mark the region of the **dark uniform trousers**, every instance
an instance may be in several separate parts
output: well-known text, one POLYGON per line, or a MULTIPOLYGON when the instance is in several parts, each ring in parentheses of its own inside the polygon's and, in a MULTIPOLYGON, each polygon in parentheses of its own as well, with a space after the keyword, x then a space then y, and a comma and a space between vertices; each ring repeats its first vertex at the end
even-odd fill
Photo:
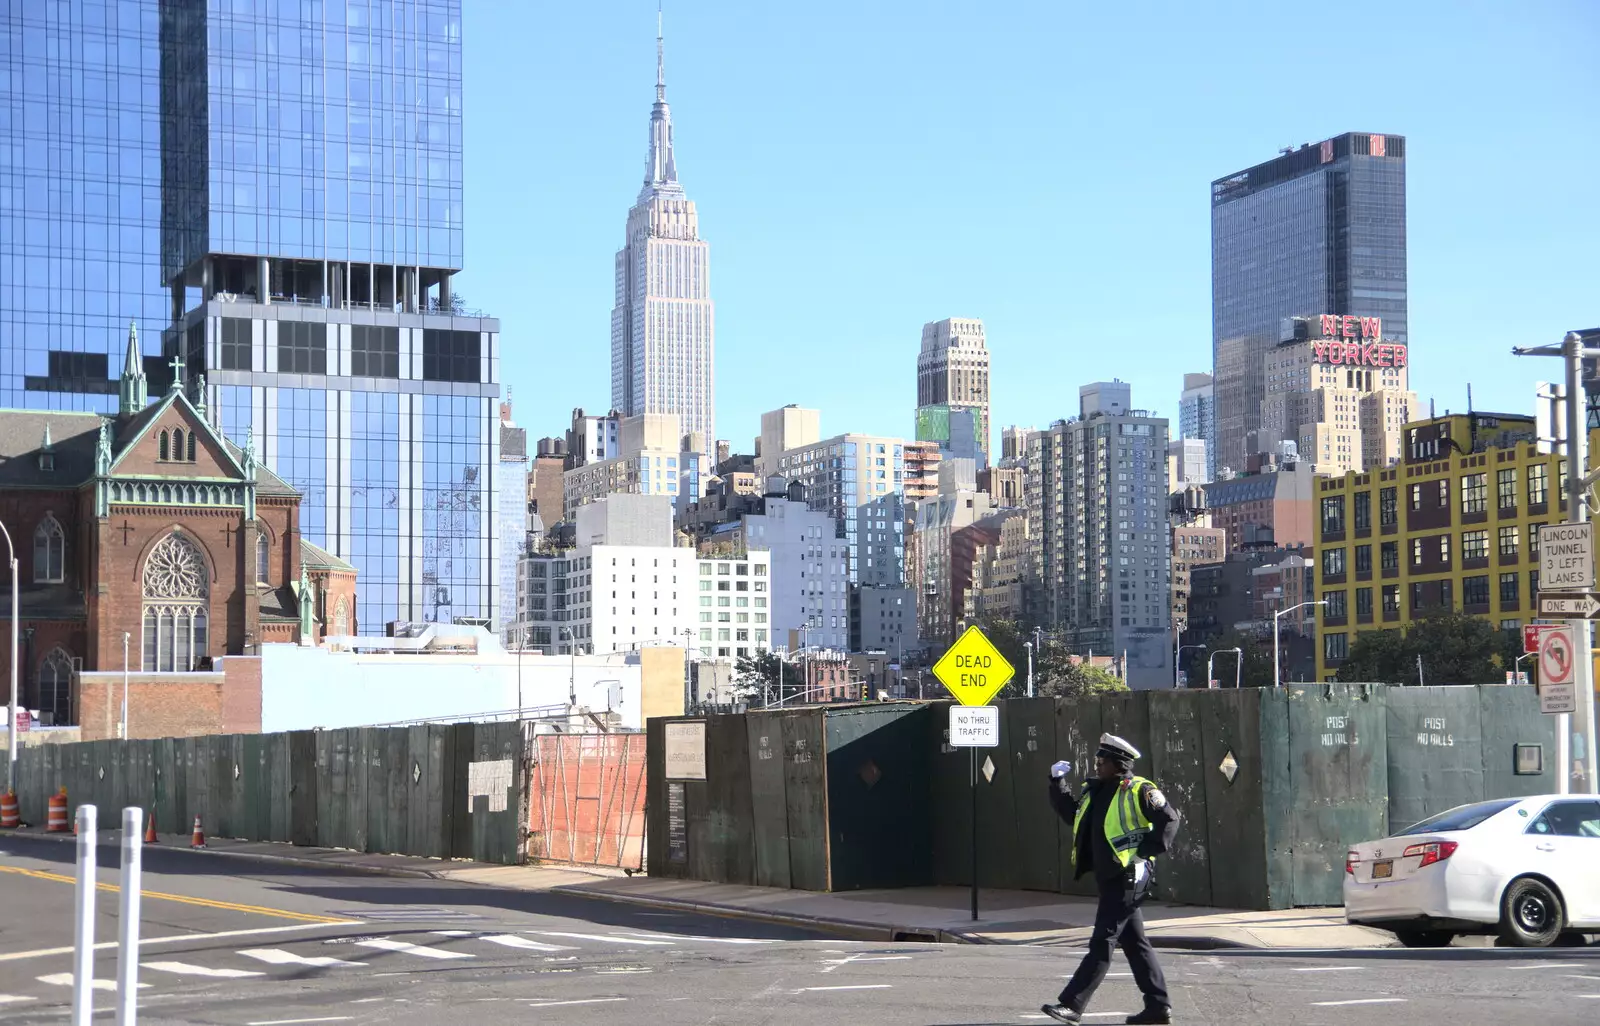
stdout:
POLYGON ((1131 881, 1099 880, 1100 893, 1094 926, 1088 945, 1088 953, 1059 996, 1060 1003, 1079 1012, 1085 1010, 1110 967, 1112 943, 1119 944, 1128 962, 1135 981, 1144 996, 1146 1007, 1170 1007, 1170 1002, 1164 977, 1146 933, 1139 907, 1149 887, 1147 881, 1135 891, 1131 881))

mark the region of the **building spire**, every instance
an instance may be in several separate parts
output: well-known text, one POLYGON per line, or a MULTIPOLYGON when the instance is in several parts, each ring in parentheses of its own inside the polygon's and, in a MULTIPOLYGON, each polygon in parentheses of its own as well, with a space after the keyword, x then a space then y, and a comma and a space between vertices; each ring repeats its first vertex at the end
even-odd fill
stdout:
POLYGON ((143 368, 143 360, 139 344, 135 322, 130 321, 124 369, 119 385, 119 415, 136 415, 147 403, 148 387, 143 368))
POLYGON ((644 194, 666 187, 678 192, 673 146, 670 110, 665 97, 664 56, 664 37, 662 29, 662 12, 658 1, 657 67, 656 98, 651 112, 650 142, 644 186, 644 194))
POLYGON ((657 64, 656 103, 665 104, 664 55, 663 16, 662 3, 658 0, 657 64))

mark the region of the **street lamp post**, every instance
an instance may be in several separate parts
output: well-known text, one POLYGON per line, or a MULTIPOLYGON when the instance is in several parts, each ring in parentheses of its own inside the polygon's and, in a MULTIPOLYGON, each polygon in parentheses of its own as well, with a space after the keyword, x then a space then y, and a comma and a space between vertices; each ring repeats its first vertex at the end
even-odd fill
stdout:
POLYGON ((1514 662, 1513 675, 1513 683, 1517 682, 1519 678, 1520 672, 1518 668, 1523 660, 1535 657, 1539 653, 1535 652, 1526 653, 1516 658, 1514 662))
POLYGON ((18 751, 16 730, 18 710, 18 639, 20 622, 19 617, 19 569, 12 540, 4 524, 0 521, 0 534, 4 535, 8 549, 11 586, 10 655, 10 691, 7 715, 8 733, 7 792, 14 792, 18 751))
POLYGON ((575 631, 564 625, 559 629, 566 634, 570 643, 569 653, 570 657, 569 672, 569 706, 575 710, 576 704, 575 671, 576 645, 575 631))
POLYGON ((129 652, 130 632, 124 631, 123 636, 123 686, 120 731, 119 736, 125 740, 129 738, 129 667, 128 658, 129 652))
POLYGON ((1034 644, 1031 640, 1024 642, 1027 653, 1027 669, 1026 696, 1030 698, 1034 697, 1034 644))
POLYGON ((1280 620, 1282 616, 1308 606, 1327 606, 1327 600, 1314 600, 1300 603, 1290 608, 1277 611, 1273 614, 1274 670, 1274 688, 1282 686, 1280 671, 1279 636, 1280 620))
POLYGON ((1236 655, 1236 690, 1242 685, 1242 649, 1237 647, 1230 649, 1221 649, 1210 652, 1207 662, 1207 687, 1210 688, 1213 677, 1215 657, 1219 654, 1232 653, 1236 655))

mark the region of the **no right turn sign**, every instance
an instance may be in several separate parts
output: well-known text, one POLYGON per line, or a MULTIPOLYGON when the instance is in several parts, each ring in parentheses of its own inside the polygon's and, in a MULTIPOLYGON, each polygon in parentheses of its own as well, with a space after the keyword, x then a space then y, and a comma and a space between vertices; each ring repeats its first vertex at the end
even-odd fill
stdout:
POLYGON ((1571 626, 1561 626, 1541 633, 1539 652, 1539 694, 1542 713, 1550 714, 1573 713, 1577 711, 1575 680, 1577 653, 1571 626))

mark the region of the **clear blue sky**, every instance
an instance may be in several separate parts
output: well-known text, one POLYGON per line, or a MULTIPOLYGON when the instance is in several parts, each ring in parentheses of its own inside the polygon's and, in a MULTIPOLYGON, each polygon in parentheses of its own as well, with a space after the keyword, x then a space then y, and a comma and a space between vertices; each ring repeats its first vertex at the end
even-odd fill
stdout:
MULTIPOLYGON (((791 402, 823 410, 823 430, 911 434, 920 325, 949 315, 982 317, 991 351, 994 424, 1042 424, 1076 413, 1078 385, 1115 376, 1133 383, 1135 402, 1173 417, 1183 371, 1210 371, 1209 182, 1292 146, 1355 130, 1407 136, 1412 387, 1443 409, 1463 409, 1468 382, 1478 409, 1532 410, 1532 382, 1558 373, 1554 361, 1511 358, 1510 345, 1554 341, 1567 329, 1600 326, 1600 88, 1593 60, 1600 43, 1600 4, 1589 2, 1091 3, 820 0, 799 4, 677 0, 666 5, 667 71, 680 174, 710 245, 717 320, 717 434, 748 453, 760 413, 791 402)), ((573 407, 607 408, 614 254, 642 178, 654 71, 654 3, 640 0, 574 3, 465 0, 466 270, 458 286, 470 303, 502 318, 502 381, 516 390, 516 418, 534 437, 561 432, 573 407)))

